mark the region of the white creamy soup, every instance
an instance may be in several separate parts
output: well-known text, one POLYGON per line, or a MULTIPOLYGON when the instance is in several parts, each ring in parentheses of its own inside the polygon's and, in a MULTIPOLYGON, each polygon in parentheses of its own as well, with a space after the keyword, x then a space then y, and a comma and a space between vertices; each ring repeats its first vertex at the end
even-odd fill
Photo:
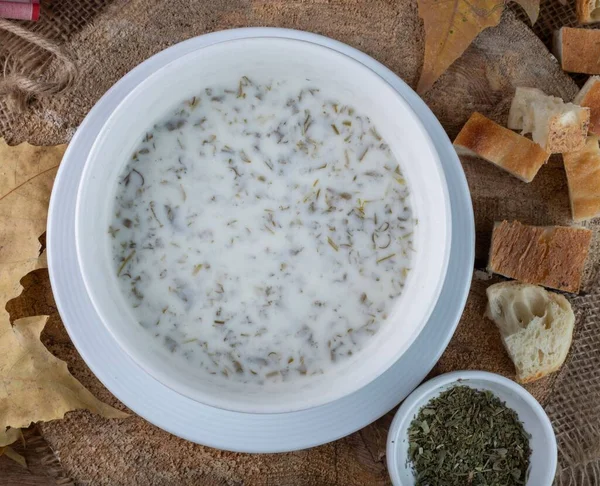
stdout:
POLYGON ((119 178, 109 232, 117 279, 138 323, 177 359, 186 361, 189 366, 224 379, 253 383, 288 381, 326 372, 361 351, 385 322, 410 273, 415 220, 411 211, 409 189, 396 159, 368 117, 336 100, 336 94, 306 80, 286 79, 265 82, 244 77, 232 86, 211 86, 180 105, 148 130, 119 178))

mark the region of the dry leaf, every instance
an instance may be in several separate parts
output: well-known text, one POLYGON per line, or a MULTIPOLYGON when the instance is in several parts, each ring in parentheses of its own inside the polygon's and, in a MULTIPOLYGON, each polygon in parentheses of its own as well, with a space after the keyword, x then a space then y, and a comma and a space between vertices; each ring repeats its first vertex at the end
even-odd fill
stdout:
POLYGON ((32 422, 47 421, 62 418, 66 412, 77 409, 87 409, 108 418, 123 418, 128 415, 99 401, 70 374, 66 363, 52 355, 40 341, 40 335, 47 320, 47 316, 28 317, 15 321, 12 327, 8 321, 8 314, 4 312, 4 322, 0 320, 0 429, 7 427, 28 427, 32 422))
POLYGON ((45 229, 50 195, 55 175, 67 145, 48 147, 36 147, 25 143, 12 147, 8 146, 4 140, 0 138, 0 303, 2 307, 10 299, 19 294, 19 279, 33 269, 42 268, 43 263, 38 260, 40 245, 38 239, 45 229))
POLYGON ((5 455, 22 466, 22 467, 27 468, 27 463, 25 457, 15 451, 15 450, 8 446, 4 447, 0 447, 0 456, 5 455))
POLYGON ((9 428, 5 430, 0 428, 0 447, 4 447, 13 443, 20 439, 23 439, 23 435, 21 429, 17 428, 13 428, 9 427, 9 428))
POLYGON ((539 15, 540 5, 540 0, 512 0, 517 3, 524 9, 528 16, 530 20, 532 25, 537 21, 539 15))
MULTIPOLYGON (((50 194, 55 175, 67 145, 52 147, 35 147, 25 143, 12 147, 8 146, 4 140, 0 138, 0 229, 0 304, 0 332, 7 329, 8 316, 4 311, 4 304, 20 293, 20 278, 30 271, 47 266, 46 256, 38 257, 40 246, 38 238, 45 230, 50 194)), ((20 429, 7 429, 3 425, 0 429, 0 446, 11 444, 20 437, 20 429)))
POLYGON ((21 429, 10 428, 0 431, 0 456, 5 455, 26 468, 27 466, 27 462, 23 456, 15 451, 9 445, 20 439, 23 445, 25 445, 25 441, 21 429))
POLYGON ((423 19, 425 31, 425 54, 423 68, 417 88, 418 93, 423 93, 430 89, 439 77, 466 49, 480 32, 486 28, 497 25, 500 21, 504 6, 504 0, 475 0, 470 2, 466 0, 418 0, 419 15, 423 19))
POLYGON ((68 372, 67 364, 52 355, 40 341, 40 335, 47 320, 47 316, 36 316, 17 320, 11 326, 9 314, 4 309, 5 303, 20 294, 20 278, 31 270, 45 266, 45 255, 38 257, 40 245, 38 239, 45 229, 50 194, 55 175, 65 150, 66 146, 44 147, 35 147, 25 143, 11 148, 0 138, 0 390, 0 444, 8 443, 16 434, 6 427, 20 428, 29 426, 33 422, 62 418, 66 412, 80 408, 84 408, 109 418, 122 418, 128 415, 99 401, 68 372))

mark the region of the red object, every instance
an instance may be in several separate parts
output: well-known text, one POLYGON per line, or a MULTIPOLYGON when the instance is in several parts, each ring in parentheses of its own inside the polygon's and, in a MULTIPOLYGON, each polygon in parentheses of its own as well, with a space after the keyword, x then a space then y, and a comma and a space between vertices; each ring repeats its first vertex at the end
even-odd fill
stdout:
POLYGON ((18 0, 16 1, 0 1, 0 17, 9 19, 22 20, 36 21, 39 19, 40 9, 39 3, 23 2, 18 0))

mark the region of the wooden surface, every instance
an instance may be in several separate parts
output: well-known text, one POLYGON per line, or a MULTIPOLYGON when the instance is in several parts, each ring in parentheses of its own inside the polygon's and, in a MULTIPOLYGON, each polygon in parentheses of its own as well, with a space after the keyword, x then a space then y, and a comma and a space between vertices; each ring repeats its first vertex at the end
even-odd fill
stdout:
MULTIPOLYGON (((164 2, 139 0, 125 4, 83 31, 70 45, 82 61, 83 79, 71 94, 42 102, 13 128, 12 141, 28 140, 40 143, 58 143, 67 138, 103 91, 137 63, 173 43, 212 30, 247 25, 272 25, 307 30, 327 35, 357 47, 389 66, 411 85, 415 86, 423 51, 421 27, 413 0, 362 2, 281 1, 195 2, 193 9, 187 1, 164 2)), ((357 433, 336 442, 305 451, 283 454, 251 455, 219 451, 183 441, 134 416, 125 420, 106 420, 84 412, 72 412, 63 420, 41 425, 41 432, 60 458, 64 474, 85 485, 300 485, 341 486, 390 484, 385 465, 385 440, 393 412, 357 433)), ((570 98, 577 92, 575 86, 526 26, 507 13, 499 27, 486 31, 425 98, 452 137, 475 109, 502 121, 516 85, 538 87, 550 93, 570 98)), ((477 231, 477 265, 484 266, 493 220, 514 217, 531 224, 561 223, 569 220, 566 183, 561 165, 555 161, 544 167, 531 185, 522 184, 483 160, 465 159, 463 163, 473 196, 477 231)), ((433 373, 439 373, 457 369, 486 369, 514 378, 514 371, 493 325, 482 317, 485 301, 485 288, 490 282, 476 279, 457 333, 433 373)), ((68 339, 54 305, 46 271, 38 271, 24 279, 25 294, 8 307, 14 316, 48 313, 52 316, 42 338, 52 352, 69 363, 72 373, 98 397, 115 406, 121 406, 89 371, 68 339)), ((0 464, 0 484, 35 484, 44 472, 35 468, 19 477, 3 458, 0 464)), ((551 389, 554 376, 529 386, 542 403, 551 389)))

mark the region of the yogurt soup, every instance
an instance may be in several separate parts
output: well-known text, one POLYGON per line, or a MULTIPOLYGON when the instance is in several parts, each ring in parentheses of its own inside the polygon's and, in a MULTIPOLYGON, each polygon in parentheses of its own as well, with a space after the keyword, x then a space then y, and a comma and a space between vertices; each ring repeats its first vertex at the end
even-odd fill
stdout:
POLYGON ((138 323, 163 347, 189 367, 223 379, 256 384, 296 380, 341 366, 364 348, 386 320, 410 273, 415 221, 411 210, 409 189, 396 159, 368 117, 337 101, 336 94, 306 80, 284 79, 262 82, 244 77, 230 86, 212 86, 185 101, 146 132, 119 179, 109 228, 115 275, 138 323))

